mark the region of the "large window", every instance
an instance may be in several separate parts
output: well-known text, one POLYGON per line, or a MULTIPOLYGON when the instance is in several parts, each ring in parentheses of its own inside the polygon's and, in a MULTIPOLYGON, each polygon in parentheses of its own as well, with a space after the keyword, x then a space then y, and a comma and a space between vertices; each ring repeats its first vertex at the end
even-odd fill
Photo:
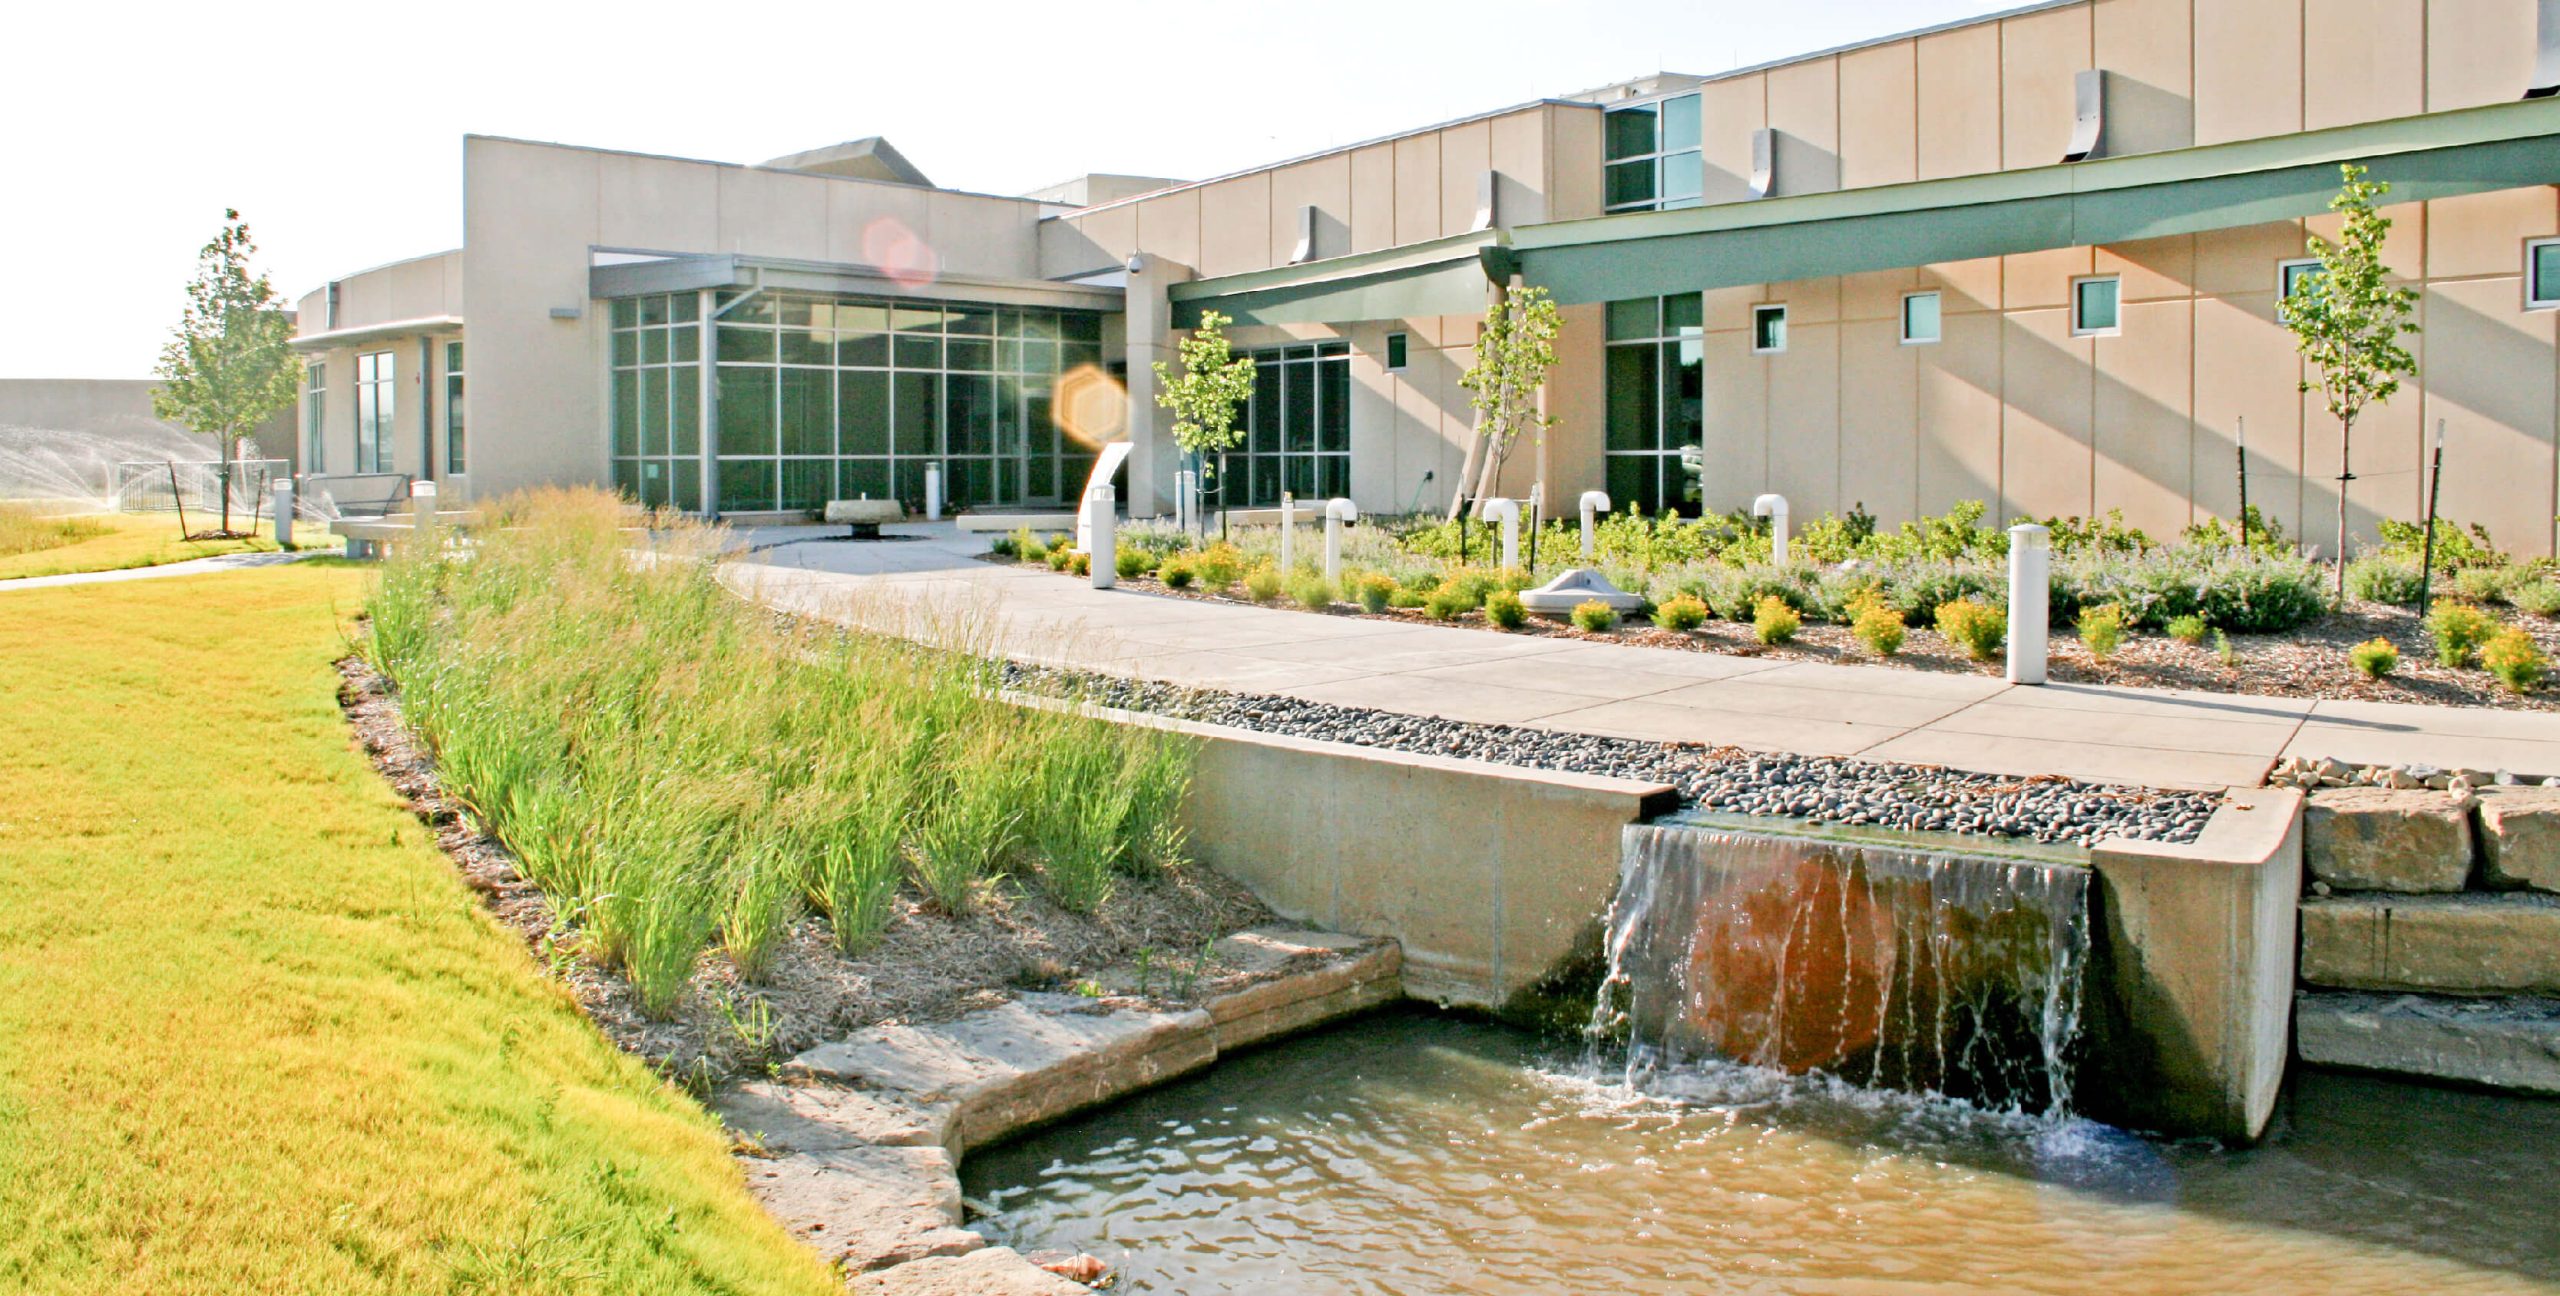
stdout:
POLYGON ((1702 301, 1697 294, 1614 302, 1607 307, 1605 480, 1612 504, 1621 509, 1640 507, 1649 512, 1695 511, 1685 496, 1686 476, 1679 457, 1681 448, 1702 443, 1704 398, 1702 301))
POLYGON ((612 451, 616 486, 647 505, 701 508, 701 329, 697 294, 681 293, 617 300, 612 304, 612 451))
MULTIPOLYGON (((714 297, 718 509, 738 512, 813 509, 834 498, 893 498, 921 505, 926 465, 943 465, 945 499, 953 506, 1055 502, 1082 484, 1095 450, 1063 434, 1051 412, 1059 374, 1100 364, 1100 317, 1093 313, 943 302, 726 291, 714 297)), ((661 348, 650 335, 697 332, 693 297, 635 299, 615 304, 616 481, 647 502, 658 502, 648 468, 663 442, 673 503, 695 506, 699 482, 683 456, 700 454, 692 429, 696 350, 672 336, 661 348), (650 369, 666 365, 667 432, 659 439, 650 369)))
POLYGON ((1276 504, 1284 490, 1305 501, 1348 495, 1350 482, 1349 345, 1338 340, 1249 352, 1255 362, 1254 391, 1239 419, 1245 438, 1224 459, 1223 470, 1213 479, 1213 503, 1220 507, 1262 507, 1276 504))
POLYGON ((325 395, 326 361, 313 361, 306 366, 305 411, 305 448, 302 469, 307 474, 326 473, 325 436, 325 395))
POLYGON ((384 351, 359 354, 356 358, 355 419, 355 471, 359 473, 387 473, 392 471, 392 446, 396 399, 394 352, 384 351))
POLYGON ((1604 184, 1607 207, 1610 211, 1663 209, 1696 206, 1702 202, 1703 186, 1699 94, 1689 93, 1609 109, 1605 116, 1606 171, 1604 184))
POLYGON ((464 379, 464 344, 458 340, 445 343, 445 397, 446 473, 457 474, 467 473, 466 413, 464 379))

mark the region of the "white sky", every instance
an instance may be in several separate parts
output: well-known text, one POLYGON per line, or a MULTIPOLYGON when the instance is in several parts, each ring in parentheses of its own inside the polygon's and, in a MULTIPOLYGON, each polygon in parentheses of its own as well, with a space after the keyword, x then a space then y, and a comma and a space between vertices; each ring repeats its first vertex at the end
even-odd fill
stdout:
POLYGON ((0 377, 147 377, 197 250, 232 205, 250 221, 278 290, 290 300, 335 275, 460 244, 460 136, 472 131, 741 163, 878 133, 943 186, 1012 193, 1094 170, 1196 178, 1660 70, 1707 73, 2016 6, 2021 0, 1607 0, 1603 2, 1336 0, 1014 4, 1011 0, 842 0, 829 4, 706 3, 349 5, 146 6, 109 3, 16 5, 0 25, 0 158, 15 191, 0 201, 0 245, 12 253, 12 283, 0 311, 0 377))

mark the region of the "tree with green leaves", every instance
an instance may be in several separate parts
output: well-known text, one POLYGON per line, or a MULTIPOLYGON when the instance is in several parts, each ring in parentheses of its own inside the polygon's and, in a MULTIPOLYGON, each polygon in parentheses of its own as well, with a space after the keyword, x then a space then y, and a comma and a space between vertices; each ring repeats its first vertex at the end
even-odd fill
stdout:
POLYGON ((1205 310, 1196 328, 1179 343, 1180 374, 1161 361, 1154 363, 1157 404, 1173 412, 1172 435, 1197 468, 1208 454, 1219 455, 1222 472, 1224 455, 1242 436, 1235 424, 1237 410, 1252 396, 1255 364, 1250 356, 1234 357, 1223 329, 1232 319, 1214 310, 1205 310))
POLYGON ((1483 499, 1497 487, 1502 467, 1522 432, 1543 436, 1556 420, 1539 410, 1538 394, 1556 358, 1553 342, 1560 328, 1559 311, 1544 288, 1510 284, 1500 299, 1489 306, 1476 343, 1474 362, 1460 378, 1478 415, 1478 436, 1471 442, 1461 490, 1451 499, 1450 518, 1458 517, 1470 497, 1483 499))
POLYGON ((221 231, 200 250, 195 276, 186 287, 186 307, 158 361, 153 402, 155 416, 216 439, 221 464, 222 522, 218 537, 235 539, 230 515, 233 468, 239 444, 275 413, 291 407, 297 398, 300 372, 288 345, 293 326, 267 276, 250 269, 256 244, 236 209, 226 209, 221 231))
POLYGON ((2320 263, 2319 271, 2301 277, 2281 305, 2280 317, 2296 339, 2298 351, 2318 376, 2300 383, 2302 393, 2317 391, 2341 426, 2336 532, 2337 595, 2344 599, 2348 535, 2348 496, 2352 480, 2351 442, 2355 424, 2368 405, 2387 400, 2418 370, 2415 358, 2400 343, 2401 336, 2421 331, 2409 318, 2418 294, 2389 282, 2382 252, 2392 221, 2378 213, 2375 202, 2390 191, 2387 183, 2367 180, 2364 167, 2341 165, 2342 187, 2329 206, 2344 219, 2336 242, 2312 235, 2307 246, 2320 263))

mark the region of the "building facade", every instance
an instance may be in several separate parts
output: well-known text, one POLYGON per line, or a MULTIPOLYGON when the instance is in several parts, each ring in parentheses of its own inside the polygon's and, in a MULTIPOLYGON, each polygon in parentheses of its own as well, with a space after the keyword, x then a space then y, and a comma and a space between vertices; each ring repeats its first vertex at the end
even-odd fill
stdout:
POLYGON ((787 513, 858 495, 920 497, 924 466, 937 463, 954 504, 994 508, 1071 503, 1101 442, 1133 441, 1123 494, 1138 514, 1164 510, 1176 466, 1149 368, 1209 309, 1259 364, 1243 442, 1219 480, 1223 503, 1346 494, 1369 513, 1443 508, 1465 470, 1474 417, 1460 378, 1487 298, 1515 280, 1549 290, 1566 321, 1545 398, 1555 429, 1510 455, 1498 489, 1559 502, 1600 487, 1622 506, 1733 508, 1775 490, 1801 515, 1863 507, 1886 525, 1978 498, 2000 517, 2121 513, 2156 536, 2235 511, 2243 462, 2250 500, 2295 536, 2319 537, 2337 505, 2339 430, 2316 403, 2277 310, 2347 161, 2392 184, 2390 264, 2418 297, 2420 378, 2359 424, 2348 501, 2357 531, 2419 512, 2428 435, 2445 428, 2444 511, 2523 553, 2552 553, 2560 462, 2560 0, 2065 0, 1705 78, 1670 74, 1526 104, 1195 183, 1095 175, 1014 198, 939 189, 877 140, 744 167, 474 136, 465 143, 465 247, 344 278, 302 300, 306 474, 432 477, 481 495, 540 482, 605 482, 646 501, 741 517, 787 513), (1702 446, 1694 487, 1678 454, 1702 446))

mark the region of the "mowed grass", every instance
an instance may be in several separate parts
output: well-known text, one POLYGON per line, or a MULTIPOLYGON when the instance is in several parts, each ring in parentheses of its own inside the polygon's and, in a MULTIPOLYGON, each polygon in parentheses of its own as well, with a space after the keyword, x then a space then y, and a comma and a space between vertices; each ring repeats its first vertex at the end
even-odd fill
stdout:
MULTIPOLYGON (((0 551, 0 580, 29 577, 136 568, 240 552, 275 552, 272 525, 260 519, 253 540, 187 541, 174 513, 137 513, 133 514, 96 514, 64 519, 96 533, 69 542, 12 554, 0 551)), ((192 510, 187 515, 189 526, 199 531, 219 525, 219 514, 202 515, 192 510)), ((236 513, 233 520, 236 529, 249 530, 247 517, 236 513)), ((297 531, 297 541, 307 538, 305 531, 297 531)))
POLYGON ((485 916, 421 827, 352 747, 334 699, 345 615, 362 601, 365 574, 326 559, 258 572, 0 594, 0 1292, 829 1292, 840 1288, 749 1199, 711 1119, 593 1031, 513 936, 485 916))

